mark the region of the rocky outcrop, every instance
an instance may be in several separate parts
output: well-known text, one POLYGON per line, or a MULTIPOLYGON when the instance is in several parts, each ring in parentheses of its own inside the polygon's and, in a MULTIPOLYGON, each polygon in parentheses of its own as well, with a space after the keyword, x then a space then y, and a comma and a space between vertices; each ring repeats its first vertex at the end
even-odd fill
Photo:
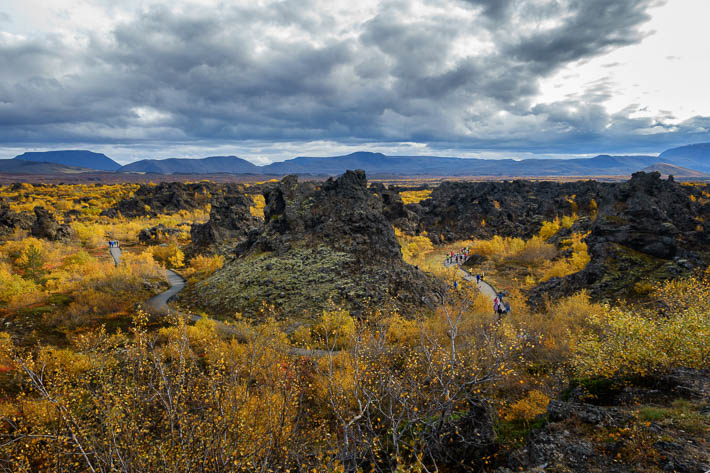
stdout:
POLYGON ((410 234, 416 233, 418 225, 418 215, 403 203, 399 193, 395 188, 387 188, 383 183, 377 183, 370 186, 370 190, 378 197, 382 200, 383 210, 383 214, 392 225, 410 234))
POLYGON ((619 381, 616 395, 604 396, 607 405, 597 405, 578 400, 572 401, 552 400, 548 406, 545 425, 530 432, 524 447, 514 451, 507 456, 506 466, 499 469, 497 473, 554 471, 585 473, 593 471, 614 472, 656 471, 702 473, 710 469, 710 454, 702 425, 695 426, 695 432, 671 422, 659 423, 638 418, 639 403, 645 403, 657 411, 677 416, 676 422, 681 421, 689 415, 701 416, 710 398, 707 388, 710 384, 710 372, 706 370, 677 369, 666 375, 641 380, 642 384, 634 385, 627 380, 619 381), (692 399, 693 404, 686 404, 687 412, 676 412, 667 408, 680 399, 692 399))
POLYGON ((510 182, 445 182, 435 188, 429 198, 417 204, 411 204, 406 207, 417 215, 418 232, 427 232, 434 244, 475 238, 488 239, 495 235, 528 238, 539 232, 543 222, 574 213, 584 216, 593 212, 599 199, 609 190, 610 185, 589 181, 571 183, 535 182, 517 180, 510 182))
POLYGON ((56 220, 53 214, 42 207, 39 206, 34 208, 35 220, 31 228, 31 235, 37 238, 41 238, 53 241, 69 239, 72 235, 72 230, 70 226, 66 224, 59 224, 56 220))
POLYGON ((497 435, 495 429, 495 416, 494 411, 486 400, 470 401, 468 407, 457 416, 435 424, 436 428, 425 434, 429 440, 426 450, 426 457, 434 460, 439 467, 449 467, 444 471, 470 471, 462 465, 474 465, 482 463, 482 459, 491 457, 498 448, 497 435))
POLYGON ((265 221, 262 227, 253 227, 234 251, 237 258, 200 285, 197 291, 203 304, 218 312, 241 310, 254 315, 265 300, 284 310, 297 313, 317 314, 324 308, 339 304, 357 313, 370 309, 389 306, 406 312, 432 304, 441 285, 433 278, 404 263, 392 226, 383 213, 383 200, 369 190, 364 171, 349 171, 336 179, 332 178, 318 186, 310 182, 299 183, 295 176, 287 176, 276 186, 265 191, 265 221))
POLYGON ((19 213, 12 210, 3 199, 0 203, 0 237, 12 234, 17 229, 26 230, 30 230, 34 221, 34 216, 28 213, 24 212, 19 213))
POLYGON ((157 185, 145 184, 140 186, 133 196, 120 201, 113 207, 102 212, 101 215, 114 218, 120 215, 127 217, 154 216, 161 214, 170 214, 185 210, 191 211, 200 208, 204 208, 210 200, 213 193, 217 191, 219 186, 213 183, 205 182, 187 184, 179 182, 163 182, 157 185))
POLYGON ((251 200, 245 196, 242 186, 227 184, 221 188, 211 201, 210 220, 203 224, 193 224, 190 231, 193 246, 197 248, 202 249, 222 242, 242 239, 246 237, 250 229, 260 226, 261 222, 251 214, 250 208, 253 204, 251 200))
POLYGON ((614 185, 600 198, 599 213, 586 240, 591 261, 583 271, 564 278, 553 278, 530 291, 529 299, 533 306, 539 306, 545 296, 553 298, 569 295, 585 288, 597 299, 613 299, 631 295, 635 283, 646 279, 661 280, 684 276, 695 268, 705 266, 710 248, 710 234, 706 216, 708 211, 707 204, 701 204, 702 189, 680 185, 671 178, 662 180, 659 173, 646 173, 641 172, 633 175, 630 181, 614 185))
POLYGON ((164 237, 176 237, 185 232, 178 228, 165 227, 167 226, 160 224, 159 225, 141 230, 138 235, 138 239, 141 244, 152 245, 161 243, 161 239, 164 237))

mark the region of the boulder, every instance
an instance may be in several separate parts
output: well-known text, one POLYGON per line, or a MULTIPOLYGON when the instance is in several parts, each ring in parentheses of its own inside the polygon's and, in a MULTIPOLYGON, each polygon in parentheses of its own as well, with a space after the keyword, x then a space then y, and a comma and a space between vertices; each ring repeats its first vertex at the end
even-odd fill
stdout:
POLYGON ((26 212, 19 213, 12 210, 3 199, 0 203, 0 236, 12 234, 17 229, 30 230, 34 221, 34 216, 26 212))
POLYGON ((35 237, 55 241, 69 239, 72 235, 72 230, 70 226, 66 224, 59 224, 52 213, 40 206, 34 207, 35 221, 32 225, 31 230, 31 235, 35 237))

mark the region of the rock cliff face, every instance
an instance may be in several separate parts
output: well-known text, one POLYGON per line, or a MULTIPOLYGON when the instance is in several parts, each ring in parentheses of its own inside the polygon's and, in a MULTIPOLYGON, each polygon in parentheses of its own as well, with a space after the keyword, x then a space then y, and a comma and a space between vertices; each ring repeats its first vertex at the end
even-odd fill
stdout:
POLYGON ((647 173, 640 172, 633 175, 631 180, 613 186, 601 197, 598 216, 591 227, 591 232, 587 239, 591 261, 583 271, 564 278, 553 278, 532 290, 530 294, 530 301, 537 306, 545 296, 556 297, 569 295, 581 289, 588 289, 593 296, 602 299, 613 299, 630 295, 635 283, 645 280, 660 280, 682 276, 695 268, 707 265, 707 253, 710 249, 710 229, 707 219, 710 215, 710 204, 702 204, 702 190, 696 187, 683 186, 671 179, 661 180, 659 172, 647 173))
POLYGON ((265 300, 295 316, 306 311, 313 315, 332 304, 345 306, 356 313, 371 308, 392 307, 407 311, 420 309, 433 302, 440 287, 432 278, 402 261, 400 249, 390 223, 383 214, 383 201, 370 191, 363 171, 350 171, 336 179, 330 179, 319 186, 311 182, 299 183, 295 176, 287 176, 276 186, 265 191, 265 220, 262 227, 253 227, 245 240, 236 246, 237 258, 196 288, 202 304, 220 312, 239 310, 253 315, 265 300))
POLYGON ((416 233, 419 219, 417 214, 403 203, 397 188, 388 188, 379 182, 370 187, 371 192, 380 197, 382 201, 383 211, 383 215, 396 227, 410 234, 416 233))
POLYGON ((250 208, 253 202, 244 195, 244 188, 238 185, 228 184, 217 190, 211 201, 210 220, 203 224, 193 224, 190 232, 193 246, 199 249, 203 249, 226 241, 245 238, 250 229, 258 226, 262 223, 250 214, 250 208))

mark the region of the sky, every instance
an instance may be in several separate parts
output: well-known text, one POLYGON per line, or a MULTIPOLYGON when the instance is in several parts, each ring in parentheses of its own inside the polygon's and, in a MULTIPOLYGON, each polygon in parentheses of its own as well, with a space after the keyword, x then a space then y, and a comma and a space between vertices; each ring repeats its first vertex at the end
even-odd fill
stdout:
POLYGON ((397 155, 432 155, 493 158, 566 157, 605 154, 656 154, 672 146, 710 141, 710 60, 709 0, 239 0, 226 2, 215 0, 0 0, 0 157, 12 157, 22 152, 58 149, 88 149, 104 153, 122 163, 148 158, 238 155, 260 165, 299 156, 329 156, 364 150, 397 155))

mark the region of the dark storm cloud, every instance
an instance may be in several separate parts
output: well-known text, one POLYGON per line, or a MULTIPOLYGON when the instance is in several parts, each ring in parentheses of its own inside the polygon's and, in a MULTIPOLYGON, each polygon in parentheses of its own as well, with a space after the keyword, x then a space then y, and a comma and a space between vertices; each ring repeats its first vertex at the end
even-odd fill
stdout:
MULTIPOLYGON (((231 140, 300 141, 328 139, 341 142, 381 142, 424 141, 434 147, 584 151, 609 141, 622 143, 641 129, 666 130, 663 124, 629 119, 628 114, 609 115, 600 104, 614 92, 608 82, 593 84, 569 101, 532 106, 539 91, 538 81, 565 66, 641 40, 640 26, 648 19, 649 0, 440 0, 452 8, 464 8, 468 14, 416 14, 413 0, 380 1, 374 14, 345 26, 336 13, 329 14, 317 0, 277 1, 268 7, 223 5, 211 9, 166 5, 150 7, 107 32, 83 31, 85 41, 78 44, 50 34, 0 40, 0 103, 0 143, 84 143, 227 142, 231 140)), ((705 125, 699 121, 667 128, 667 133, 701 133, 705 125)))
MULTIPOLYGON (((638 42, 644 37, 637 27, 650 18, 647 12, 649 6, 656 2, 652 0, 571 0, 567 6, 567 16, 561 24, 548 30, 536 31, 518 36, 513 43, 506 46, 502 52, 521 61, 534 64, 541 73, 557 67, 562 64, 597 55, 613 48, 630 45, 638 42)), ((541 15, 543 20, 548 19, 547 15, 541 15)), ((528 15, 535 16, 534 9, 528 15)))

